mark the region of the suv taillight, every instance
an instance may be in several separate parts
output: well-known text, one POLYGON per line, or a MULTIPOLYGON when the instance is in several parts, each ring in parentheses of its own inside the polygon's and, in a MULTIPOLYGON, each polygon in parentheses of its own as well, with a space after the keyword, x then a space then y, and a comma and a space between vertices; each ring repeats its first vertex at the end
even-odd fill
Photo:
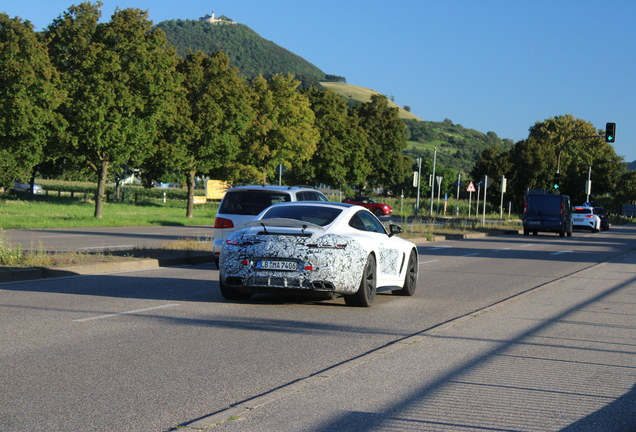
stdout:
POLYGON ((564 205, 565 204, 561 203, 560 208, 560 215, 563 216, 564 214, 564 205))
POLYGON ((524 215, 527 214, 527 201, 525 201, 524 204, 524 215))
POLYGON ((214 228, 218 229, 222 229, 233 228, 234 226, 233 222, 231 220, 217 217, 215 220, 214 228))

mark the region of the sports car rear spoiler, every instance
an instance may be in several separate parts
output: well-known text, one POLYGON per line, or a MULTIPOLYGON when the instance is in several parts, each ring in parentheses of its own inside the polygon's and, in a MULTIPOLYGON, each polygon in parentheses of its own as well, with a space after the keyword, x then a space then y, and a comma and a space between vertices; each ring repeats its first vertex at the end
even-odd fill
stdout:
POLYGON ((246 227, 274 227, 295 228, 299 228, 304 230, 308 228, 315 230, 325 231, 325 228, 319 225, 310 222, 293 219, 281 218, 272 218, 270 219, 264 219, 252 221, 245 224, 246 227))

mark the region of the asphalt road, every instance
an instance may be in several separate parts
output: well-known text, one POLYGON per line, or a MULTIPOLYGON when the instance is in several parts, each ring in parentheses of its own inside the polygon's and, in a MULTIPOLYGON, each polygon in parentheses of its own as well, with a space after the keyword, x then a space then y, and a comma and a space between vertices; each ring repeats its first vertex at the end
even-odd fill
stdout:
MULTIPOLYGON (((276 296, 258 295, 248 303, 228 303, 218 293, 218 273, 213 264, 4 284, 0 284, 0 431, 94 430, 99 431, 166 431, 181 426, 192 428, 215 416, 230 417, 229 407, 266 398, 298 382, 311 383, 314 378, 386 350, 423 333, 453 324, 457 318, 483 314, 489 317, 488 307, 556 281, 567 281, 575 290, 582 271, 632 252, 636 247, 636 228, 625 228, 594 234, 577 230, 571 239, 551 235, 490 237, 419 245, 420 277, 415 297, 407 298, 381 294, 371 309, 346 307, 341 299, 319 302, 276 296)), ((372 375, 373 364, 353 375, 359 400, 372 400, 386 375, 372 375), (366 378, 373 379, 374 386, 363 389, 366 378)), ((437 349, 458 360, 467 354, 452 343, 441 341, 437 349)), ((393 376, 407 378, 408 365, 396 361, 395 365, 378 363, 393 376)), ((422 352, 414 361, 421 365, 438 360, 429 352, 422 352)), ((335 387, 322 394, 326 401, 334 400, 344 391, 335 387)), ((249 424, 227 422, 219 427, 240 430, 249 424)), ((273 430, 309 430, 294 423, 273 430)), ((621 317, 633 329, 633 311, 621 317)), ((247 430, 260 430, 252 422, 247 430)), ((383 388, 390 395, 396 388, 383 388)), ((548 304, 533 307, 549 308, 548 304)))
POLYGON ((77 251, 94 252, 99 252, 111 250, 123 250, 137 248, 159 248, 171 242, 188 238, 200 240, 212 240, 214 233, 214 226, 165 226, 131 227, 91 228, 48 229, 22 229, 4 230, 3 233, 12 244, 21 246, 23 250, 39 250, 55 252, 77 251))

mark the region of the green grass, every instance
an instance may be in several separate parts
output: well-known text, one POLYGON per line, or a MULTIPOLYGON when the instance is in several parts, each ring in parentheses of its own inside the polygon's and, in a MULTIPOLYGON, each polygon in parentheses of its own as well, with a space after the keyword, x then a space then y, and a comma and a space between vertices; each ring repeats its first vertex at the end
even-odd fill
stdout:
POLYGON ((95 204, 91 201, 73 200, 67 197, 48 197, 34 197, 33 201, 24 197, 5 195, 0 198, 0 228, 5 229, 71 228, 97 227, 138 226, 176 226, 199 225, 213 225, 218 203, 199 204, 194 206, 194 214, 192 219, 186 218, 186 203, 182 201, 146 201, 136 204, 104 203, 101 220, 94 217, 95 204))

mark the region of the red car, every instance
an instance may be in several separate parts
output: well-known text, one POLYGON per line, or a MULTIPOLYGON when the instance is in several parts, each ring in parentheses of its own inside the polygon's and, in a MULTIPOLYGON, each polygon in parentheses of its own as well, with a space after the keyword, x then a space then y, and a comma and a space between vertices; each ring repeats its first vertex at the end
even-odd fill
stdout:
POLYGON ((392 214, 392 210, 391 206, 379 203, 371 198, 358 196, 353 198, 347 198, 342 201, 344 203, 359 205, 364 207, 368 209, 372 212, 378 217, 392 214))

